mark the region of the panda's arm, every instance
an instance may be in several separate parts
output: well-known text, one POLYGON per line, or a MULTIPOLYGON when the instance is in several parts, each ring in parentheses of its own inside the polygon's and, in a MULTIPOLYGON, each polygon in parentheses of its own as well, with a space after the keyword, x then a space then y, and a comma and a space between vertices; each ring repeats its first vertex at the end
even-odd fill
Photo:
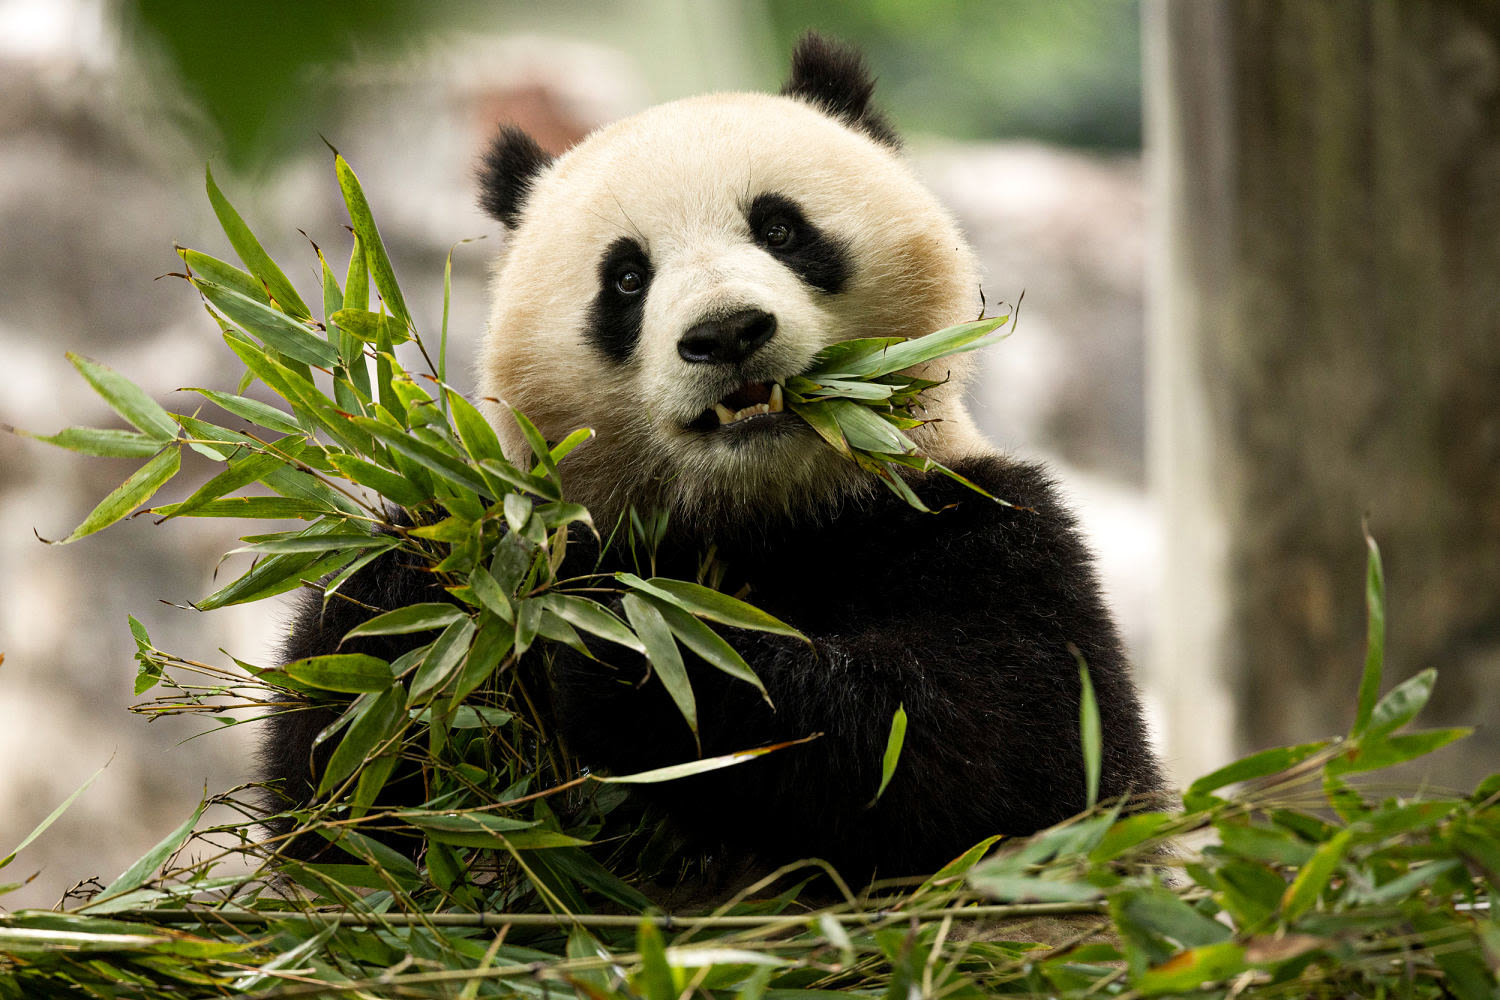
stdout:
MULTIPOLYGON (((700 777, 657 786, 652 790, 686 826, 781 857, 821 854, 854 869, 875 867, 889 876, 933 867, 992 833, 1026 833, 1067 817, 1085 805, 1076 649, 1089 665, 1104 724, 1103 796, 1154 790, 1160 785, 1118 639, 1098 592, 1086 550, 1047 481, 1034 469, 988 458, 958 469, 1022 509, 999 507, 941 479, 924 480, 918 490, 931 506, 955 505, 938 515, 916 513, 894 499, 853 511, 767 555, 753 600, 802 629, 812 643, 758 633, 736 633, 732 641, 762 679, 776 707, 773 712, 754 689, 698 662, 692 670, 704 755, 723 753, 822 733, 816 741, 700 777), (909 716, 905 746, 892 783, 872 809, 889 728, 898 704, 909 716), (778 563, 836 567, 807 578, 787 578, 778 563)), ((639 770, 692 758, 694 746, 682 717, 654 680, 638 686, 641 667, 622 664, 613 672, 565 652, 555 666, 560 723, 568 740, 584 758, 619 771, 639 770)))

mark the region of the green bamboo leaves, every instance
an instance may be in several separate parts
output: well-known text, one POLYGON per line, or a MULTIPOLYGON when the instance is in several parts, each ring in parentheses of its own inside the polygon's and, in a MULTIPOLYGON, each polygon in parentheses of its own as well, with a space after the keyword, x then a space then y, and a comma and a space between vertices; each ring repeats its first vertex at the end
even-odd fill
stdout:
POLYGON ((39 435, 2 424, 1 429, 85 454, 106 457, 150 459, 100 501, 74 530, 58 541, 64 543, 76 541, 120 521, 147 502, 176 475, 182 465, 178 446, 179 422, 139 387, 103 364, 70 352, 66 357, 116 414, 132 425, 136 430, 72 427, 51 435, 39 435))
MULTIPOLYGON (((629 575, 558 580, 571 532, 593 532, 589 511, 564 499, 563 461, 592 434, 581 428, 552 443, 519 412, 513 416, 532 452, 519 464, 507 457, 485 415, 443 381, 444 358, 423 374, 407 372, 394 350, 408 341, 427 357, 362 188, 346 161, 337 156, 333 167, 355 236, 342 283, 317 246, 323 321, 318 320, 212 177, 204 176, 209 199, 243 267, 179 246, 186 274, 246 372, 237 387, 188 390, 243 424, 236 430, 197 413, 172 414, 131 381, 95 361, 70 355, 77 369, 131 429, 69 428, 42 440, 85 453, 147 460, 65 540, 84 537, 138 510, 181 470, 183 447, 212 460, 218 469, 184 498, 152 509, 165 520, 188 517, 294 518, 302 524, 247 535, 229 552, 240 572, 195 604, 201 611, 242 604, 311 586, 328 602, 345 600, 356 573, 381 573, 379 559, 428 567, 434 582, 430 599, 388 610, 375 607, 332 653, 250 671, 256 678, 337 712, 316 740, 331 747, 316 790, 327 803, 362 818, 373 811, 401 756, 425 740, 435 799, 450 802, 496 781, 472 763, 477 738, 525 746, 542 723, 513 681, 518 663, 542 660, 555 644, 609 664, 645 657, 695 735, 698 721, 690 668, 698 662, 766 692, 753 671, 715 626, 759 630, 801 640, 793 628, 739 601, 697 584, 629 575), (369 653, 392 645, 406 651, 390 660, 369 653)), ((459 848, 556 849, 586 843, 560 830, 496 816, 487 830, 459 830, 413 816, 409 825, 438 852, 459 848)), ((164 700, 191 706, 211 697, 172 678, 178 661, 152 647, 143 625, 131 620, 142 664, 137 693, 168 687, 164 700)), ((515 759, 495 770, 526 781, 536 762, 515 759)), ((688 774, 749 758, 687 763, 688 774)), ((568 761, 560 756, 548 773, 562 783, 568 761)), ((595 884, 609 884, 573 862, 595 884)), ((316 812, 298 820, 316 826, 316 812)))
POLYGON ((205 185, 210 202, 231 245, 259 284, 263 287, 269 300, 275 303, 287 316, 303 319, 311 318, 310 311, 282 270, 270 257, 239 214, 227 200, 215 182, 210 169, 205 169, 205 185))
POLYGON ((809 424, 830 447, 879 478, 890 489, 917 510, 929 510, 907 483, 900 470, 936 471, 988 497, 988 492, 923 454, 905 432, 922 425, 922 394, 942 382, 901 373, 943 358, 989 346, 1010 334, 1002 329, 1011 317, 1001 316, 962 324, 916 338, 868 338, 838 342, 820 352, 806 371, 785 381, 786 406, 809 424))
POLYGON ((387 308, 403 328, 410 328, 413 324, 365 195, 354 172, 341 155, 335 157, 335 168, 339 185, 344 197, 358 245, 363 248, 368 271, 387 308))
MULTIPOLYGON (((718 672, 766 693, 735 646, 737 629, 790 645, 806 641, 783 622, 708 587, 653 575, 576 570, 568 550, 596 537, 589 512, 565 499, 568 455, 590 436, 584 429, 552 442, 516 413, 531 453, 507 457, 484 414, 445 382, 441 353, 425 372, 408 371, 395 349, 427 355, 356 176, 340 158, 333 165, 355 237, 339 273, 318 250, 320 323, 210 177, 207 192, 242 266, 179 247, 187 274, 246 372, 239 384, 190 389, 188 413, 172 413, 121 374, 81 356, 69 359, 123 423, 113 428, 70 427, 39 440, 85 454, 133 460, 138 467, 67 539, 82 538, 144 507, 181 473, 183 447, 212 464, 201 482, 149 510, 161 517, 242 517, 271 522, 242 538, 205 610, 311 587, 328 603, 357 600, 369 615, 332 654, 225 672, 157 650, 141 621, 130 619, 144 712, 220 712, 237 695, 246 715, 317 711, 318 796, 282 815, 300 837, 333 840, 340 854, 281 866, 275 893, 222 869, 201 808, 76 911, 0 914, 0 995, 181 996, 315 987, 312 977, 350 993, 470 996, 571 990, 594 997, 992 996, 1330 996, 1493 997, 1500 933, 1486 913, 1500 884, 1500 774, 1466 795, 1358 784, 1362 774, 1416 758, 1464 735, 1463 729, 1411 730, 1434 689, 1433 671, 1416 672, 1384 693, 1385 591, 1377 546, 1368 541, 1369 646, 1349 736, 1261 751, 1191 782, 1179 810, 1153 800, 1098 801, 1108 713, 1079 662, 1080 773, 1058 775, 1085 812, 1031 837, 988 836, 912 888, 889 883, 878 898, 807 913, 795 886, 740 903, 728 918, 639 917, 655 904, 625 880, 649 878, 648 863, 682 864, 650 821, 620 806, 627 788, 688 779, 702 781, 795 744, 755 747, 609 777, 582 771, 536 708, 549 655, 568 646, 621 685, 639 681, 643 661, 695 736, 701 712, 693 681, 718 672), (381 608, 359 584, 393 560, 424 568, 432 586, 413 605, 381 608), (1014 941, 1002 915, 1086 918, 1085 934, 1050 951, 1014 941), (425 807, 388 806, 392 780, 425 807)), ((909 371, 1000 338, 1000 319, 909 340, 871 339, 835 344, 786 388, 790 405, 832 446, 908 496, 905 472, 937 469, 912 443, 928 381, 909 371)), ((905 741, 948 738, 899 705, 891 715, 874 801, 926 776, 901 772, 905 741)), ((642 512, 621 529, 634 553, 648 551, 673 529, 657 512, 642 512)), ((7 872, 78 792, 0 859, 7 872)), ((234 846, 262 835, 241 820, 209 831, 234 846)))

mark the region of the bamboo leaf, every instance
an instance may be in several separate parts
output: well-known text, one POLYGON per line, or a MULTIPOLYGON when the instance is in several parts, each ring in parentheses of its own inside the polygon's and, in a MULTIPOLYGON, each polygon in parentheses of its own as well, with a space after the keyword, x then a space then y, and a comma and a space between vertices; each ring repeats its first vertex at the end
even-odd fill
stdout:
POLYGON ((146 393, 132 382, 101 363, 69 351, 66 357, 113 410, 145 435, 163 444, 176 438, 178 427, 172 416, 146 393))
MULTIPOLYGON (((136 458, 151 457, 163 448, 163 440, 133 431, 84 427, 70 427, 51 435, 38 435, 16 428, 9 428, 15 433, 42 442, 91 456, 136 458)), ((8 425, 0 425, 0 430, 6 429, 8 425)))
POLYGON ((1102 741, 1099 709, 1087 666, 1081 655, 1075 650, 1080 676, 1080 735, 1085 774, 1087 808, 1091 810, 1097 805, 1102 762, 1102 741))
POLYGON ((1222 942, 1188 949, 1146 972, 1133 984, 1141 996, 1183 995, 1197 992, 1201 986, 1231 979, 1248 969, 1244 946, 1233 942, 1222 942))
POLYGON ((506 462, 486 459, 479 463, 482 470, 487 474, 519 491, 533 494, 553 502, 560 502, 562 494, 557 485, 544 477, 535 477, 520 471, 506 462))
POLYGON ((1346 853, 1354 832, 1353 828, 1345 828, 1320 845, 1287 888, 1282 899, 1283 919, 1289 924, 1294 923, 1317 902, 1346 853))
POLYGON ((732 646, 706 625, 674 604, 646 594, 645 598, 660 613, 677 639, 713 667, 756 688, 769 705, 771 700, 760 679, 732 646))
POLYGON ((559 463, 580 445, 594 437, 594 431, 589 428, 580 428, 573 431, 557 444, 550 449, 550 455, 554 463, 559 463))
POLYGON ((873 807, 887 788, 897 766, 904 743, 908 720, 903 704, 900 704, 893 715, 883 759, 880 786, 866 808, 873 807))
POLYGON ((375 616, 346 633, 344 640, 361 636, 376 635, 405 634, 442 629, 467 616, 460 608, 448 603, 433 602, 410 605, 375 616))
POLYGON ((542 829, 532 829, 505 835, 503 838, 504 846, 517 851, 584 847, 589 846, 590 841, 554 830, 542 829))
POLYGON ((1089 856, 1092 863, 1101 864, 1122 856, 1154 840, 1164 831, 1170 827, 1173 817, 1167 813, 1153 812, 1131 815, 1112 823, 1105 834, 1091 850, 1089 856))
POLYGON ((338 180, 355 233, 363 249, 367 267, 377 290, 389 310, 404 328, 411 328, 413 324, 367 200, 356 175, 342 156, 336 156, 335 165, 338 180))
POLYGON ((448 389, 445 393, 459 438, 471 458, 477 463, 489 460, 504 462, 504 456, 497 436, 493 428, 473 404, 460 394, 448 389))
MULTIPOLYGON (((357 504, 314 476, 291 467, 289 463, 286 467, 270 472, 263 479, 264 484, 284 496, 357 516, 363 513, 357 504)), ((245 435, 188 417, 180 417, 181 422, 188 435, 187 443, 201 453, 217 461, 226 461, 231 457, 246 450, 255 451, 268 446, 245 435)))
POLYGON ((324 605, 337 594, 345 582, 359 572, 362 568, 385 554, 390 548, 380 548, 368 550, 348 563, 334 575, 324 580, 322 587, 324 605))
POLYGON ((1328 742, 1321 741, 1297 746, 1273 748, 1256 753, 1218 769, 1194 781, 1184 794, 1184 806, 1191 811, 1208 808, 1215 802, 1210 793, 1225 786, 1277 774, 1327 748, 1328 742))
MULTIPOLYGON (((485 682, 502 664, 515 643, 515 630, 507 623, 488 617, 480 627, 454 683, 454 690, 448 706, 449 711, 461 711, 469 706, 460 707, 460 703, 485 682)), ((489 720, 489 724, 498 726, 509 720, 509 715, 504 719, 489 720)), ((455 719, 453 726, 458 729, 460 723, 455 719)), ((474 709, 481 712, 490 710, 474 709)))
POLYGON ((575 596, 553 592, 541 596, 543 607, 580 629, 640 653, 646 653, 646 648, 641 639, 620 619, 596 602, 575 596))
POLYGON ((1080 902, 1099 898, 1101 890, 1087 883, 975 869, 968 877, 968 883, 976 891, 996 901, 1020 903, 1080 902))
POLYGON ((202 388, 190 387, 187 391, 199 393, 229 412, 259 426, 284 434, 300 434, 304 429, 285 412, 260 401, 242 396, 202 388))
POLYGON ((474 595, 479 601, 481 605, 506 622, 513 622, 515 612, 509 597, 505 591, 486 569, 478 567, 470 574, 469 583, 474 595))
POLYGON ((830 378, 820 378, 816 383, 805 395, 812 398, 829 397, 837 397, 866 402, 886 402, 898 387, 883 383, 846 380, 830 378))
POLYGON ((689 582, 660 577, 643 580, 631 573, 617 573, 616 578, 631 588, 677 606, 689 612, 729 626, 783 635, 806 640, 800 632, 776 618, 748 604, 713 589, 689 582))
POLYGON ((322 690, 347 693, 381 692, 392 686, 393 680, 392 668, 388 662, 366 654, 343 653, 317 656, 291 661, 282 668, 289 676, 303 683, 322 690))
POLYGON ((360 771, 355 790, 350 802, 350 816, 356 818, 366 815, 381 791, 394 772, 401 759, 400 752, 393 751, 381 755, 367 762, 360 771))
POLYGON ((607 784, 653 784, 701 774, 743 763, 780 750, 807 743, 821 737, 821 733, 760 748, 706 758, 630 774, 605 776, 590 774, 593 780, 607 784))
POLYGON ((232 289, 246 296, 269 305, 271 300, 264 283, 252 275, 226 262, 200 252, 179 246, 177 250, 191 276, 200 276, 208 280, 232 289))
POLYGON ((870 408, 859 403, 842 399, 829 399, 827 403, 828 411, 837 423, 844 438, 852 449, 880 454, 914 454, 916 450, 915 444, 887 420, 870 408))
POLYGON ((0 859, 0 869, 6 868, 16 856, 50 827, 98 778, 109 764, 108 760, 65 799, 43 820, 22 839, 10 853, 0 859))
POLYGON ((433 841, 454 846, 496 849, 505 847, 510 838, 537 826, 538 821, 476 812, 445 814, 412 811, 398 813, 399 818, 424 832, 433 841))
POLYGON ((1263 863, 1244 861, 1226 861, 1218 866, 1215 872, 1219 889, 1216 897, 1230 913, 1241 930, 1259 928, 1275 914, 1287 883, 1277 871, 1263 863))
POLYGON ((879 478, 892 492, 913 508, 924 513, 931 513, 930 509, 922 502, 902 476, 891 461, 881 461, 876 471, 879 478))
POLYGON ((1363 737, 1366 740, 1383 736, 1400 728, 1416 716, 1429 700, 1436 678, 1436 670, 1429 668, 1410 678, 1392 690, 1377 703, 1370 716, 1363 737))
POLYGON ((333 466, 348 480, 375 492, 385 499, 405 508, 414 508, 434 498, 429 491, 413 480, 383 467, 346 453, 334 453, 328 457, 333 466))
POLYGON ((157 684, 161 680, 164 658, 154 647, 144 625, 132 615, 126 617, 137 648, 135 658, 139 665, 132 693, 138 696, 157 684))
POLYGON ((280 979, 278 973, 286 969, 297 969, 303 966, 325 946, 339 928, 339 924, 331 922, 312 933, 297 944, 267 961, 258 963, 256 972, 244 975, 233 981, 230 988, 235 993, 245 994, 269 980, 280 979))
POLYGON ((530 500, 525 497, 515 494, 509 494, 504 497, 502 506, 507 526, 512 533, 521 534, 523 529, 531 515, 533 506, 530 500))
MULTIPOLYGON (((544 476, 555 484, 560 482, 557 466, 552 457, 551 450, 540 432, 528 418, 518 410, 511 408, 512 417, 520 428, 529 445, 538 461, 537 466, 532 469, 532 476, 537 477, 544 476)), ((561 499, 560 496, 551 499, 561 499)))
POLYGON ((1367 733, 1358 747, 1330 761, 1327 768, 1330 775, 1339 775, 1383 769, 1421 757, 1451 743, 1469 736, 1473 730, 1468 726, 1394 734, 1382 739, 1372 740, 1367 733))
POLYGON ((1222 943, 1232 936, 1231 929, 1199 911, 1165 888, 1153 886, 1124 892, 1110 897, 1111 910, 1122 930, 1130 933, 1164 937, 1186 948, 1191 948, 1222 943))
MULTIPOLYGON (((234 497, 207 501, 190 512, 192 516, 249 519, 291 519, 312 520, 320 518, 330 513, 331 507, 286 497, 234 497)), ((177 515, 182 504, 167 504, 150 508, 151 513, 167 518, 177 515)))
POLYGON ((674 976, 673 970, 667 959, 665 948, 659 931, 653 922, 643 919, 638 926, 637 939, 637 950, 641 957, 642 972, 633 978, 635 987, 646 1000, 678 1000, 681 989, 674 976))
POLYGON ((365 417, 353 417, 352 422, 392 449, 439 476, 443 480, 479 495, 487 494, 487 487, 483 480, 473 469, 457 458, 411 436, 409 432, 396 429, 374 419, 365 417))
POLYGON ((366 309, 356 309, 346 308, 335 311, 329 319, 343 332, 363 343, 375 344, 380 342, 382 335, 387 336, 392 345, 402 343, 410 339, 410 332, 403 328, 390 329, 393 317, 385 313, 372 312, 366 309))
MULTIPOLYGON (((363 245, 356 233, 346 274, 343 308, 367 310, 369 297, 369 279, 363 245)), ((363 347, 356 338, 343 333, 341 337, 341 353, 349 362, 348 374, 353 387, 366 399, 371 398, 372 388, 368 364, 363 353, 363 347)))
POLYGON ((205 184, 210 203, 232 247, 245 265, 265 286, 271 297, 288 313, 299 318, 311 318, 310 311, 286 276, 265 251, 246 224, 215 183, 210 168, 205 168, 205 184))
POLYGON ((409 700, 413 704, 420 702, 429 692, 441 690, 454 676, 462 666, 476 631, 475 623, 466 615, 450 623, 432 644, 412 679, 409 700))
POLYGON ((347 730, 329 759, 319 783, 317 794, 321 796, 336 788, 371 756, 372 752, 396 733, 407 718, 404 708, 404 695, 400 687, 391 684, 391 672, 388 664, 376 660, 385 676, 382 685, 363 695, 366 702, 348 724, 347 730))
MULTIPOLYGON (((343 307, 343 292, 321 249, 314 245, 319 264, 324 321, 331 319, 332 315, 343 307)), ((326 331, 331 344, 337 348, 341 341, 337 338, 337 331, 330 325, 326 331)), ((340 351, 341 361, 347 363, 349 359, 340 351)))
POLYGON ((61 543, 69 543, 97 532, 117 522, 145 503, 179 471, 181 459, 180 449, 169 445, 129 477, 118 487, 109 493, 61 543))
POLYGON ((832 370, 817 358, 803 376, 814 380, 823 375, 870 379, 900 371, 942 357, 975 350, 997 342, 1009 334, 994 332, 1009 320, 1008 315, 979 320, 950 327, 943 330, 891 344, 879 350, 861 349, 858 353, 850 352, 839 362, 837 369, 832 370))
POLYGON ((189 818, 102 890, 95 898, 99 902, 92 902, 82 909, 91 913, 108 913, 119 906, 118 900, 113 907, 110 901, 139 888, 169 860, 186 842, 208 805, 206 800, 200 803, 189 818))
POLYGON ((549 532, 554 531, 571 523, 580 522, 586 524, 592 532, 594 527, 590 513, 584 505, 572 503, 547 503, 536 507, 536 512, 549 532))
POLYGON ((316 553, 302 553, 271 556, 261 560, 239 578, 194 605, 197 609, 205 611, 238 604, 251 602, 284 593, 306 583, 310 583, 342 568, 350 558, 347 552, 336 552, 320 559, 316 553))
POLYGON ((225 341, 253 373, 291 404, 301 417, 310 421, 308 427, 321 427, 335 440, 351 450, 368 453, 374 449, 369 435, 353 424, 355 419, 333 408, 307 378, 278 362, 252 341, 234 334, 225 334, 225 341))
POLYGON ((230 459, 226 469, 213 477, 201 486, 182 503, 174 505, 170 518, 194 513, 211 501, 219 499, 225 494, 259 481, 272 471, 282 468, 287 463, 279 456, 261 453, 251 453, 237 459, 230 459))
POLYGON ((543 609, 542 605, 535 599, 525 599, 516 601, 515 641, 515 655, 519 658, 527 651, 539 633, 543 609))
POLYGON ((1384 584, 1382 564, 1378 545, 1366 529, 1365 538, 1368 551, 1366 581, 1367 629, 1367 642, 1366 659, 1359 688, 1356 716, 1350 736, 1360 736, 1368 726, 1378 700, 1383 670, 1385 637, 1384 584))
POLYGON ((272 307, 233 290, 201 278, 192 278, 192 283, 217 310, 235 325, 282 355, 310 365, 332 368, 339 360, 336 348, 315 334, 311 327, 272 307))
POLYGON ((904 342, 906 338, 890 337, 886 338, 857 338, 836 342, 818 352, 812 363, 804 373, 805 378, 836 377, 854 374, 873 361, 877 363, 887 350, 896 345, 904 342))
POLYGON ((285 534, 232 549, 230 553, 253 552, 268 554, 316 553, 374 549, 382 551, 399 546, 399 537, 388 535, 350 534, 342 531, 315 535, 297 534, 285 534))
POLYGON ((681 713, 696 738, 698 731, 698 724, 695 697, 677 643, 664 618, 650 603, 634 594, 628 593, 623 596, 622 605, 630 624, 643 645, 652 669, 681 713))

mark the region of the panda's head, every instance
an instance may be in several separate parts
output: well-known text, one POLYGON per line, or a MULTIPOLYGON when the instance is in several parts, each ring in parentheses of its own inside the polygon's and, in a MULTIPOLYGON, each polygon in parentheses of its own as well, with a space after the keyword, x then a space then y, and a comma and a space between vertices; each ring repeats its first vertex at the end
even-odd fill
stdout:
MULTIPOLYGON (((598 435, 565 463, 565 487, 601 519, 634 505, 667 507, 677 519, 719 525, 818 513, 871 487, 869 476, 828 448, 802 420, 780 409, 780 382, 804 370, 826 344, 855 337, 917 336, 976 317, 980 307, 974 257, 948 214, 914 177, 888 124, 868 103, 873 83, 853 52, 810 35, 799 44, 783 94, 716 94, 664 104, 600 129, 554 160, 517 129, 502 129, 481 168, 482 205, 509 230, 493 284, 494 302, 478 375, 481 392, 525 413, 552 441, 583 425, 598 435)), ((942 461, 973 448, 974 431, 959 399, 963 373, 949 359, 927 376, 950 379, 930 396, 919 444, 942 461)), ((509 454, 520 460, 530 453, 506 409, 490 404, 509 454)))

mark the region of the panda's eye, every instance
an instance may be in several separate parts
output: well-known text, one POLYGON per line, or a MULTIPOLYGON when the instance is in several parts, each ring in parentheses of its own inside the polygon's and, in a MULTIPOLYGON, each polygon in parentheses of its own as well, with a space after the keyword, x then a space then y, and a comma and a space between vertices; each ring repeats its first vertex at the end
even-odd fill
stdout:
POLYGON ((782 248, 790 242, 793 234, 791 227, 784 222, 778 221, 766 226, 762 233, 762 240, 769 248, 782 248))
POLYGON ((615 290, 624 295, 632 296, 637 294, 643 289, 645 282, 641 273, 635 270, 625 270, 616 276, 614 283, 615 290))

